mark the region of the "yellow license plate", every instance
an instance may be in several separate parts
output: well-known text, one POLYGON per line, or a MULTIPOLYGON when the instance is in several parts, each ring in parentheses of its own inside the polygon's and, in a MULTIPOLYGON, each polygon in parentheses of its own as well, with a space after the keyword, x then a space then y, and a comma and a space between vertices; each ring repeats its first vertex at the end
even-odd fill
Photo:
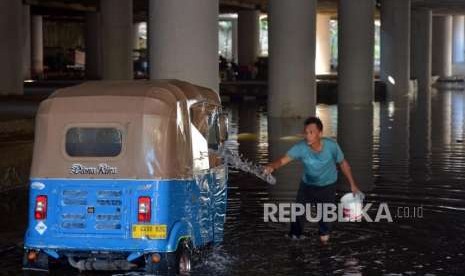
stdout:
POLYGON ((132 225, 132 238, 139 238, 160 239, 166 239, 167 233, 167 226, 165 225, 132 225))

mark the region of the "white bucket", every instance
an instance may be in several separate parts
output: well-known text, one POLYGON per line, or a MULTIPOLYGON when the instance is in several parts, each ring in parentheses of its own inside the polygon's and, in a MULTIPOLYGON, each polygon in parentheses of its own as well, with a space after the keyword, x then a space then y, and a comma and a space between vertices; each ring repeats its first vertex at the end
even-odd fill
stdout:
POLYGON ((343 217, 345 221, 356 221, 362 218, 362 214, 363 203, 364 195, 361 193, 356 193, 355 195, 352 193, 347 193, 342 197, 340 201, 343 209, 343 217))

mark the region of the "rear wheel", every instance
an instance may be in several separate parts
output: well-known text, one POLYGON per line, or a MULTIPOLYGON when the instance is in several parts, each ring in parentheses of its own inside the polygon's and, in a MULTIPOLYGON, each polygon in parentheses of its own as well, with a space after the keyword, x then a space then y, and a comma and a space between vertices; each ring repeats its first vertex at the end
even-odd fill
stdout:
POLYGON ((191 244, 187 241, 181 241, 178 247, 176 254, 176 264, 177 270, 176 272, 180 275, 189 275, 191 271, 192 255, 192 251, 191 244))
POLYGON ((145 271, 150 274, 177 275, 189 275, 191 271, 192 259, 192 244, 188 240, 184 240, 179 243, 177 250, 175 252, 163 253, 159 253, 158 256, 160 257, 159 261, 155 263, 152 258, 153 254, 146 255, 146 260, 145 271))

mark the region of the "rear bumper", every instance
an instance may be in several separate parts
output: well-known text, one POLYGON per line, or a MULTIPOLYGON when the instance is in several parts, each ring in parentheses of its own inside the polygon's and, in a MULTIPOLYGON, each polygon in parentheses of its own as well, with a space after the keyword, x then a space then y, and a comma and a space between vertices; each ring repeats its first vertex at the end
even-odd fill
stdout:
POLYGON ((165 252, 171 252, 176 250, 169 244, 168 240, 131 239, 111 238, 95 238, 77 237, 73 238, 67 237, 62 237, 60 238, 43 238, 39 239, 31 238, 26 238, 24 246, 27 247, 41 249, 62 249, 66 250, 71 249, 80 251, 84 250, 115 251, 146 251, 150 252, 154 251, 165 252))
POLYGON ((53 239, 49 238, 41 239, 26 239, 24 246, 25 250, 39 250, 44 252, 56 259, 64 256, 80 254, 93 255, 93 254, 97 255, 101 253, 108 253, 128 256, 126 260, 131 261, 147 253, 157 252, 161 253, 174 251, 177 249, 169 245, 168 240, 127 239, 109 238, 87 238, 83 237, 79 238, 68 238, 53 239))
POLYGON ((63 256, 64 252, 76 252, 83 253, 102 252, 119 253, 129 255, 128 260, 134 259, 144 254, 156 252, 161 253, 175 252, 179 243, 183 239, 189 239, 196 245, 202 245, 196 243, 195 237, 191 235, 192 231, 191 225, 181 221, 175 223, 166 239, 149 239, 145 238, 139 239, 130 238, 130 237, 95 235, 87 235, 71 236, 67 235, 57 236, 47 235, 39 236, 35 231, 27 230, 24 244, 25 250, 34 249, 42 250, 52 257, 57 258, 63 256))

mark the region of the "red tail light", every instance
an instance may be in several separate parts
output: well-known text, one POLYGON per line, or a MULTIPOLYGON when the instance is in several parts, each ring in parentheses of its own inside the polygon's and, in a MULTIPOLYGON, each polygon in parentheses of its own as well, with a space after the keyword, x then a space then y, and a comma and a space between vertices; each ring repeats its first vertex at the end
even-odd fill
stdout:
POLYGON ((40 195, 36 197, 35 208, 34 216, 36 220, 43 220, 46 218, 47 214, 47 196, 41 195, 40 195))
POLYGON ((151 218, 151 201, 150 197, 139 197, 138 200, 138 221, 141 222, 150 222, 151 218))

